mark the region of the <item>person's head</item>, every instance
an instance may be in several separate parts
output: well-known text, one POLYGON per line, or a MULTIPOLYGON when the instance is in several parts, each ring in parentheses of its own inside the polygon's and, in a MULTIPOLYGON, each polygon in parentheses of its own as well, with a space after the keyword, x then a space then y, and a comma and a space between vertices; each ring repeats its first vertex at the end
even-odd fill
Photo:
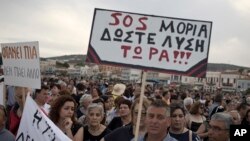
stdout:
POLYGON ((7 112, 4 106, 0 104, 0 131, 4 126, 5 128, 5 124, 7 120, 7 112))
POLYGON ((237 101, 236 100, 232 100, 227 104, 226 109, 228 111, 236 110, 237 106, 237 101))
POLYGON ((54 95, 59 95, 60 87, 61 86, 57 84, 53 84, 50 86, 51 92, 52 97, 54 95))
MULTIPOLYGON (((142 104, 141 115, 140 122, 140 126, 141 128, 145 126, 145 122, 146 112, 148 108, 150 103, 149 100, 148 100, 145 98, 144 97, 142 104)), ((132 113, 131 111, 132 115, 132 122, 135 126, 137 122, 137 118, 139 111, 139 103, 140 99, 135 99, 135 100, 132 105, 131 109, 132 113)))
POLYGON ((238 111, 236 110, 232 110, 228 112, 230 113, 229 114, 232 116, 234 126, 235 125, 240 125, 241 123, 241 117, 238 111))
POLYGON ((119 106, 119 113, 120 117, 124 117, 132 115, 131 114, 131 108, 132 102, 128 100, 124 99, 125 100, 120 101, 119 106))
POLYGON ((60 96, 59 92, 60 90, 59 89, 59 85, 53 84, 50 86, 51 96, 51 98, 49 102, 50 102, 50 105, 54 100, 55 102, 55 98, 56 99, 60 96))
POLYGON ((116 99, 118 97, 123 95, 125 91, 126 87, 127 86, 121 83, 117 83, 119 84, 115 84, 113 87, 112 92, 111 92, 114 98, 116 99))
POLYGON ((48 98, 48 93, 49 95, 48 90, 49 92, 49 87, 45 85, 43 85, 42 84, 41 89, 36 89, 34 94, 33 97, 36 102, 38 103, 36 104, 43 105, 47 102, 48 98))
POLYGON ((201 102, 197 101, 195 103, 194 101, 194 105, 193 103, 189 111, 190 113, 191 114, 196 115, 197 114, 201 114, 199 115, 203 114, 204 108, 204 106, 201 102))
POLYGON ((102 105, 95 103, 91 103, 88 107, 86 112, 86 116, 88 121, 89 126, 99 126, 104 117, 104 110, 102 105))
POLYGON ((209 123, 209 128, 208 133, 209 141, 228 141, 230 137, 230 125, 234 123, 233 122, 231 115, 227 113, 223 112, 218 112, 220 113, 215 113, 211 118, 210 122, 209 123))
POLYGON ((250 109, 248 110, 247 111, 245 117, 247 122, 250 123, 250 109))
POLYGON ((184 126, 185 128, 185 110, 182 104, 183 103, 173 103, 170 105, 170 109, 171 123, 171 129, 176 131, 180 131, 183 130, 184 126))
POLYGON ((157 99, 161 99, 162 97, 162 95, 160 89, 155 89, 154 92, 154 97, 157 99))
POLYGON ((170 100, 171 95, 169 91, 163 91, 162 95, 164 99, 168 100, 169 98, 170 100))
POLYGON ((29 88, 21 87, 16 86, 15 89, 15 99, 18 104, 20 107, 24 107, 24 103, 27 95, 28 89, 29 88))
POLYGON ((91 91, 91 94, 93 98, 101 96, 101 92, 97 87, 93 87, 91 91))
POLYGON ((249 107, 246 103, 242 103, 238 105, 237 110, 243 119, 243 117, 245 117, 247 110, 250 109, 250 105, 249 107))
POLYGON ((223 99, 223 95, 219 93, 217 94, 216 94, 214 98, 214 102, 218 103, 222 103, 223 99))
POLYGON ((184 107, 185 107, 187 111, 189 111, 192 105, 194 100, 190 97, 186 97, 183 101, 184 107))
POLYGON ((147 110, 146 115, 146 119, 145 121, 146 127, 148 134, 161 135, 166 133, 167 128, 170 124, 170 119, 169 121, 170 114, 170 110, 165 101, 158 99, 157 99, 151 103, 147 110))
POLYGON ((84 107, 86 110, 88 106, 91 102, 92 104, 92 96, 87 94, 86 94, 82 95, 82 96, 79 101, 80 105, 80 107, 84 107))
POLYGON ((103 99, 104 103, 105 111, 107 111, 113 108, 112 107, 111 99, 112 101, 111 96, 103 95, 102 94, 101 99, 103 99))
POLYGON ((52 103, 51 108, 49 114, 50 119, 55 123, 58 123, 60 119, 61 120, 62 120, 66 118, 71 118, 74 123, 75 121, 75 115, 74 113, 77 105, 73 97, 69 95, 64 95, 59 97, 52 103))
POLYGON ((105 113, 105 106, 104 108, 105 105, 104 100, 101 98, 100 98, 93 100, 92 103, 96 103, 103 106, 104 111, 105 113))

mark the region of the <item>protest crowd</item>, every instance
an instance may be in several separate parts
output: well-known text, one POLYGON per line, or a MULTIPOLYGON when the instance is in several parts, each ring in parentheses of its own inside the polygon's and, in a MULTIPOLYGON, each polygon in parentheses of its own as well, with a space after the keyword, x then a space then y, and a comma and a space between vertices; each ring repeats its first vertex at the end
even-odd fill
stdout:
MULTIPOLYGON (((6 106, 0 105, 0 141, 14 141, 16 137, 24 108, 26 97, 29 94, 44 114, 68 137, 74 141, 134 141, 137 118, 139 111, 139 99, 141 91, 141 84, 134 84, 119 82, 111 82, 104 80, 99 81, 70 79, 67 77, 59 78, 43 78, 41 89, 31 89, 22 87, 6 86, 6 106)), ((229 130, 231 124, 240 125, 250 125, 250 97, 240 95, 233 93, 225 93, 219 90, 212 92, 205 92, 201 90, 187 89, 183 90, 171 87, 157 87, 150 85, 146 85, 143 98, 139 128, 138 140, 143 141, 230 141, 230 135, 229 130)))

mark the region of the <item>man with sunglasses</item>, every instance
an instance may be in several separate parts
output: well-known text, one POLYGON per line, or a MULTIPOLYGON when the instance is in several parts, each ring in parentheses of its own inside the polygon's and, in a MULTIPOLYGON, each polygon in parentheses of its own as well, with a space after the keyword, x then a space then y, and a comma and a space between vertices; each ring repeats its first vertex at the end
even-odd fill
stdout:
POLYGON ((1 141, 15 141, 15 136, 9 131, 5 128, 5 126, 7 119, 7 113, 5 107, 2 105, 0 105, 0 137, 1 141))

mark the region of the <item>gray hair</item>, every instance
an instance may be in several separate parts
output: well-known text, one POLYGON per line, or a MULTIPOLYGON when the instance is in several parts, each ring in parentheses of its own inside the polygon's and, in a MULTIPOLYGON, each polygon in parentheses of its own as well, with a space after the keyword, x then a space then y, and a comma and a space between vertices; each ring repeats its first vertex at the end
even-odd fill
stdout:
POLYGON ((211 118, 211 120, 219 120, 224 122, 225 123, 225 127, 226 129, 230 129, 230 125, 234 124, 233 123, 233 120, 231 115, 227 113, 223 112, 218 112, 220 113, 215 113, 211 118))
POLYGON ((88 115, 90 111, 91 110, 95 108, 99 109, 100 112, 103 117, 105 113, 104 114, 104 109, 102 105, 100 104, 95 103, 91 103, 88 107, 86 113, 86 115, 88 115))
POLYGON ((83 102, 87 100, 92 100, 92 96, 87 94, 86 94, 82 95, 82 96, 79 101, 81 107, 82 105, 83 107, 83 102))
POLYGON ((160 99, 157 99, 153 101, 149 106, 150 107, 162 108, 166 109, 166 113, 165 113, 167 117, 170 117, 170 108, 166 103, 165 101, 164 103, 164 101, 160 99))

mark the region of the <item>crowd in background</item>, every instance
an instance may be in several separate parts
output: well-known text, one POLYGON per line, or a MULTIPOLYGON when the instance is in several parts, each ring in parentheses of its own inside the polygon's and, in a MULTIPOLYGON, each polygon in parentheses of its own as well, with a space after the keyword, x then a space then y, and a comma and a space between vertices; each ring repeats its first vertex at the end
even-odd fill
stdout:
MULTIPOLYGON (((46 114, 61 131, 70 138, 75 141, 130 141, 134 139, 135 135, 135 127, 139 110, 139 99, 141 91, 141 85, 128 83, 116 82, 111 82, 103 80, 98 81, 70 79, 66 77, 60 78, 43 78, 41 89, 32 89, 20 87, 6 86, 6 106, 0 106, 0 139, 6 141, 13 141, 17 132, 21 119, 26 97, 28 93, 40 108, 42 112, 46 114)), ((181 90, 177 88, 167 87, 156 87, 148 84, 145 87, 139 130, 138 140, 155 141, 197 141, 201 140, 206 141, 229 141, 230 134, 229 133, 230 125, 250 125, 250 96, 233 93, 226 93, 219 90, 215 92, 204 92, 200 90, 187 89, 181 90)))

